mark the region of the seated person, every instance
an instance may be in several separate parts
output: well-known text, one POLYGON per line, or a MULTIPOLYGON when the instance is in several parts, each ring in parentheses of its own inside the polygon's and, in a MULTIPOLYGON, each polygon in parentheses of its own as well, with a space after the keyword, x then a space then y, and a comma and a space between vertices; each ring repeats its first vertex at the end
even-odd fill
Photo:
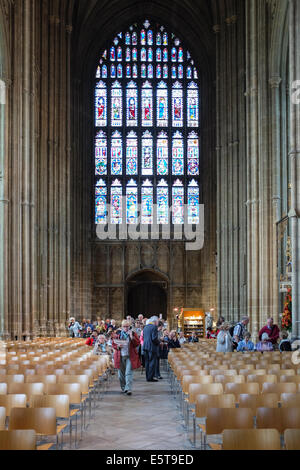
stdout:
POLYGON ((244 351, 253 351, 254 349, 254 344, 251 340, 250 342, 251 334, 252 333, 247 332, 246 333, 243 340, 242 340, 238 343, 237 352, 244 351))
POLYGON ((207 333, 206 338, 209 339, 214 339, 218 336, 217 335, 213 330, 213 328, 209 327, 207 329, 207 333))
POLYGON ((82 337, 85 338, 90 338, 93 332, 93 331, 89 325, 84 332, 82 337))
POLYGON ((194 331, 190 337, 189 336, 188 342, 190 343, 194 343, 199 342, 199 341, 198 337, 197 337, 195 332, 194 331))
POLYGON ((261 352, 268 351, 272 351, 274 350, 272 342, 271 342, 268 334, 267 333, 263 333, 262 336, 262 340, 256 344, 255 349, 257 351, 261 352))
POLYGON ((185 343, 186 343, 186 339, 184 335, 184 332, 180 332, 179 335, 179 341, 181 345, 185 343))
POLYGON ((175 330, 174 330, 169 333, 168 348, 171 349, 177 348, 181 348, 180 342, 179 341, 175 330))
POLYGON ((288 333, 286 330, 282 330, 280 334, 280 337, 281 341, 279 345, 279 350, 280 352, 287 351, 292 351, 291 344, 288 338, 288 333))

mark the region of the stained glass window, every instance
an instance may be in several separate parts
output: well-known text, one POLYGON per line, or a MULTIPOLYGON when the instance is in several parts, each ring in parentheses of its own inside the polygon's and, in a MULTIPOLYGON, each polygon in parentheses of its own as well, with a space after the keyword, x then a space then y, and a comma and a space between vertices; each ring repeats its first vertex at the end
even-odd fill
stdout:
POLYGON ((168 175, 169 160, 168 141, 168 135, 163 131, 159 134, 157 142, 157 175, 161 176, 165 176, 168 175))
POLYGON ((153 175, 153 139, 152 134, 148 131, 147 131, 143 134, 142 143, 142 175, 147 176, 153 175))
POLYGON ((195 180, 192 180, 188 188, 188 224, 199 224, 200 220, 199 219, 199 187, 195 180))
POLYGON ((95 154, 95 163, 96 169, 95 174, 98 175, 103 176, 107 175, 107 139, 106 134, 102 131, 98 132, 98 133, 96 137, 95 154))
POLYGON ((143 85, 142 90, 142 126, 145 127, 152 127, 153 125, 153 92, 151 84, 148 81, 143 85))
POLYGON ((113 136, 111 144, 111 174, 115 176, 118 175, 122 175, 123 154, 123 150, 121 134, 117 131, 113 134, 113 136))
POLYGON ((172 145, 172 172, 174 176, 184 175, 184 153, 183 138, 181 133, 180 132, 176 132, 173 138, 172 145))
POLYGON ((191 82, 188 87, 188 96, 187 111, 188 127, 198 127, 199 125, 199 104, 198 89, 197 85, 193 82, 191 82))
POLYGON ((111 95, 111 123, 112 127, 121 127, 122 125, 122 90, 121 86, 119 82, 115 82, 112 86, 111 95))
POLYGON ((198 135, 194 132, 192 132, 188 137, 188 145, 187 149, 188 157, 188 175, 191 176, 195 176, 199 175, 199 142, 198 135))
POLYGON ((158 86, 157 93, 157 126, 160 127, 168 127, 168 93, 167 86, 165 82, 160 82, 158 86))
POLYGON ((158 183, 157 190, 157 222, 158 224, 167 225, 169 222, 169 192, 168 183, 164 180, 163 179, 158 183))
POLYGON ((120 224, 123 218, 129 224, 139 223, 137 219, 139 204, 142 204, 142 223, 147 224, 153 223, 153 218, 157 219, 158 224, 165 225, 169 222, 182 225, 185 217, 191 225, 199 222, 200 186, 199 182, 200 168, 200 101, 198 72, 191 55, 177 36, 167 31, 163 26, 146 20, 142 23, 136 23, 123 32, 113 36, 110 46, 101 52, 99 61, 95 64, 95 125, 94 144, 95 172, 95 224, 105 224, 110 220, 115 224, 120 224), (169 204, 173 205, 172 217, 169 221, 169 204), (125 200, 122 214, 122 194, 125 200), (109 202, 111 206, 110 213, 107 214, 109 202), (154 203, 157 207, 157 216, 154 210, 154 203))
POLYGON ((126 190, 126 223, 130 225, 132 224, 137 225, 138 221, 138 190, 136 182, 132 179, 128 184, 126 190))
POLYGON ((132 126, 136 127, 138 124, 138 91, 135 82, 130 82, 127 87, 127 127, 132 127, 132 126))
POLYGON ((95 196, 96 200, 95 205, 95 223, 98 225, 106 225, 107 223, 107 188, 106 184, 103 180, 99 180, 96 184, 95 196))
POLYGON ((95 101, 96 121, 95 123, 96 127, 103 127, 107 126, 107 91, 106 86, 103 82, 99 82, 96 89, 95 94, 95 101))
POLYGON ((138 145, 137 136, 135 132, 131 131, 128 135, 127 137, 126 148, 126 174, 130 176, 133 175, 138 175, 138 145))
POLYGON ((180 82, 176 82, 173 87, 172 94, 172 117, 173 127, 183 127, 183 93, 182 86, 180 82))
POLYGON ((142 192, 141 203, 141 222, 144 226, 145 225, 153 224, 153 187, 152 183, 148 180, 146 180, 143 184, 141 194, 142 192))
POLYGON ((180 225, 184 224, 184 190, 183 183, 179 180, 178 180, 174 183, 172 191, 172 221, 174 225, 180 225))
POLYGON ((119 180, 116 180, 112 183, 111 188, 111 224, 122 224, 122 188, 121 184, 119 180))

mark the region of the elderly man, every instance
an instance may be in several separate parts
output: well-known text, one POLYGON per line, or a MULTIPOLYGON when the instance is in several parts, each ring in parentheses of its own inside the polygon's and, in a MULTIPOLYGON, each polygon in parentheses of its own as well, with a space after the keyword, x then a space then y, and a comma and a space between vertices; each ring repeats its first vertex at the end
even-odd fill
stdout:
POLYGON ((259 332, 259 339, 261 342, 263 333, 267 333, 269 338, 269 340, 273 345, 277 344, 279 337, 280 331, 278 327, 274 322, 272 317, 267 318, 267 323, 259 332))
POLYGON ((79 323, 80 322, 76 321, 74 317, 71 317, 69 321, 70 321, 68 327, 70 334, 71 337, 80 337, 80 332, 81 332, 83 328, 82 327, 79 323))
POLYGON ((244 317, 243 317, 241 321, 236 324, 233 331, 233 349, 237 349, 238 343, 244 339, 247 330, 247 326, 249 322, 249 318, 246 316, 244 317))
POLYGON ((153 316, 148 320, 146 325, 143 331, 143 351, 145 359, 146 379, 149 382, 158 382, 155 376, 157 365, 157 361, 159 357, 159 346, 160 342, 158 336, 158 316, 153 316))
POLYGON ((140 363, 137 351, 137 347, 139 346, 139 339, 137 335, 130 327, 130 323, 125 319, 122 323, 122 329, 119 335, 116 332, 115 335, 119 337, 112 340, 112 346, 114 350, 114 360, 115 368, 119 370, 119 379, 122 392, 129 396, 132 395, 133 370, 139 368, 141 364, 140 363), (117 338, 124 343, 115 342, 117 338))

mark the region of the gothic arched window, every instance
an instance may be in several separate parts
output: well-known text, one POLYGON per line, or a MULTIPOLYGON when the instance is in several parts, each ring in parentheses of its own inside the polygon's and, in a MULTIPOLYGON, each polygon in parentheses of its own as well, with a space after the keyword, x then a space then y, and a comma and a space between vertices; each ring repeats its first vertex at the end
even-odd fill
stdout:
POLYGON ((96 224, 121 224, 126 213, 126 224, 136 224, 138 219, 138 208, 141 207, 141 224, 152 224, 155 216, 158 224, 183 224, 186 216, 189 224, 199 224, 199 170, 200 148, 199 121, 199 92, 198 73, 190 54, 175 35, 167 31, 164 27, 146 22, 141 26, 136 25, 117 35, 108 49, 103 52, 96 69, 95 104, 95 158, 96 224), (171 221, 169 211, 172 206, 171 221), (106 210, 110 204, 109 214, 106 210), (153 210, 155 204, 158 211, 153 210), (126 208, 122 207, 125 200, 126 208))

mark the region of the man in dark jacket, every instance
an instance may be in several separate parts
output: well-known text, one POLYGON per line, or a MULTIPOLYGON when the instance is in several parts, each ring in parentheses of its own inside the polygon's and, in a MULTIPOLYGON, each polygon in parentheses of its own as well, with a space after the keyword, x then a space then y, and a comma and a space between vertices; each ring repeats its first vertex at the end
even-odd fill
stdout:
POLYGON ((159 346, 160 342, 158 336, 158 317, 154 317, 149 320, 144 328, 143 333, 143 349, 145 360, 146 378, 148 382, 157 382, 158 380, 154 378, 155 374, 156 364, 159 354, 159 346))

